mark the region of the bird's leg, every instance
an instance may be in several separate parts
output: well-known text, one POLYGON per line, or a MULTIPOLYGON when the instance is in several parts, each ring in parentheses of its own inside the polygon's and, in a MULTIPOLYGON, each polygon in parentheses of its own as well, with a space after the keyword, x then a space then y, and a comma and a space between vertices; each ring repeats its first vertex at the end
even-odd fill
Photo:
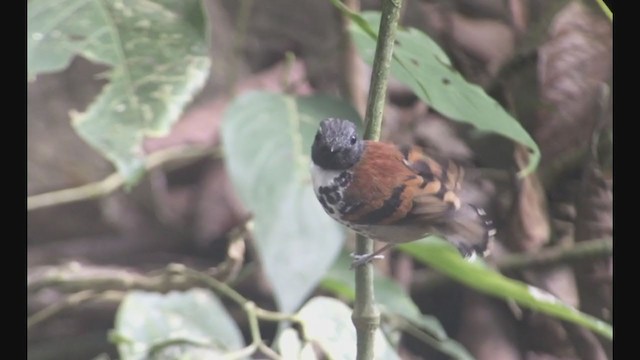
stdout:
POLYGON ((353 269, 356 267, 361 266, 368 263, 374 259, 381 259, 385 257, 381 253, 396 245, 392 243, 387 243, 386 245, 379 249, 371 253, 367 254, 360 254, 350 253, 351 256, 354 260, 349 268, 353 269))

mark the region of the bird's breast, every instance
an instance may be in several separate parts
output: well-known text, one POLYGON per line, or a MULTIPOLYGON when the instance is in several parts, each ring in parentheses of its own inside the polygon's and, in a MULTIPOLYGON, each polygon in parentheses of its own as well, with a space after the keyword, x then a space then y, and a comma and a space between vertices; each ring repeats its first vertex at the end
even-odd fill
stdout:
POLYGON ((311 168, 312 181, 315 194, 327 214, 343 224, 348 225, 345 221, 342 220, 342 215, 348 213, 353 206, 346 200, 344 195, 346 190, 352 181, 353 175, 350 170, 337 171, 324 169, 314 164, 311 168))

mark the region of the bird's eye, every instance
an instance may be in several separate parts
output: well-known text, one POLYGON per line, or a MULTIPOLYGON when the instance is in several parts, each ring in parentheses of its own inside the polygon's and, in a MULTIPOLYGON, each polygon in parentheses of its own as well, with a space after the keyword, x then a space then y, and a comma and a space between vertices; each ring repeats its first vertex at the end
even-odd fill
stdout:
POLYGON ((353 134, 350 138, 350 144, 353 145, 357 142, 357 137, 354 135, 353 134))

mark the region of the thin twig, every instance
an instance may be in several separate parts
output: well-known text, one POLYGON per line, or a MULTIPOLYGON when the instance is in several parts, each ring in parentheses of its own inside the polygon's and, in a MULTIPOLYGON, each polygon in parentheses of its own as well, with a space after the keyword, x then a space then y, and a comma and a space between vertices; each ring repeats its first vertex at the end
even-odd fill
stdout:
POLYGON ((293 85, 291 82, 291 72, 294 65, 296 61, 296 57, 294 53, 288 50, 285 54, 284 67, 281 84, 282 89, 285 94, 292 94, 294 89, 293 90, 293 85))
POLYGON ((272 359, 282 359, 282 357, 273 350, 263 342, 262 342, 258 345, 258 349, 265 355, 272 359))
POLYGON ((213 348, 213 344, 207 342, 197 341, 192 339, 184 338, 169 338, 169 339, 152 344, 147 352, 149 354, 148 358, 162 358, 162 351, 167 348, 172 346, 189 344, 189 345, 207 349, 213 348))
POLYGON ((258 318, 264 320, 276 322, 284 321, 297 322, 301 322, 295 315, 289 314, 285 314, 277 312, 267 310, 260 308, 256 308, 255 311, 258 318))
POLYGON ((255 352, 257 348, 257 344, 256 344, 252 342, 251 344, 243 348, 233 352, 224 355, 223 359, 227 360, 244 359, 249 357, 250 356, 255 352))
POLYGON ((77 306, 88 301, 100 299, 109 299, 122 298, 122 293, 118 291, 107 291, 100 293, 94 290, 85 290, 68 296, 63 301, 55 303, 35 313, 27 319, 27 330, 38 324, 58 314, 64 310, 71 307, 77 306))
POLYGON ((219 281, 212 277, 200 272, 188 268, 181 264, 170 264, 167 270, 175 274, 184 275, 188 278, 194 279, 203 284, 205 284, 216 292, 222 294, 240 305, 244 305, 250 301, 225 283, 219 281))
MULTIPOLYGON (((228 285, 204 273, 188 268, 181 264, 171 264, 161 271, 157 271, 152 275, 137 274, 121 268, 83 265, 75 262, 66 265, 37 268, 31 271, 27 278, 27 289, 30 293, 45 288, 55 288, 67 292, 71 291, 81 293, 89 291, 95 294, 99 292, 114 291, 141 290, 165 293, 172 290, 184 290, 197 287, 207 287, 228 298, 243 307, 250 301, 228 285)), ((256 307, 254 312, 256 317, 261 320, 277 322, 282 321, 301 322, 295 315, 276 312, 256 307)))
POLYGON ((256 350, 260 350, 268 357, 272 359, 280 359, 279 355, 267 347, 262 338, 258 321, 258 308, 253 301, 247 301, 243 307, 247 315, 252 342, 246 347, 230 354, 224 356, 225 359, 238 359, 245 358, 253 354, 256 350))
MULTIPOLYGON (((66 204, 81 201, 103 197, 113 192, 125 184, 125 180, 120 174, 116 172, 99 181, 72 188, 65 189, 29 196, 27 198, 27 210, 30 211, 47 207, 66 204)), ((168 149, 155 152, 149 155, 146 160, 145 167, 147 171, 171 161, 180 160, 188 160, 197 159, 206 156, 210 156, 221 157, 221 150, 216 148, 197 146, 187 146, 185 147, 173 147, 168 149)))
POLYGON ((555 264, 564 263, 571 263, 599 258, 612 255, 613 241, 609 237, 608 239, 599 239, 579 242, 570 247, 561 245, 542 249, 536 253, 530 254, 512 254, 498 261, 496 265, 500 271, 511 271, 520 270, 526 268, 538 268, 555 264))
POLYGON ((59 313, 63 310, 70 306, 74 305, 78 305, 91 299, 95 297, 96 292, 92 290, 84 290, 86 291, 79 292, 69 296, 65 300, 53 304, 44 308, 28 318, 27 321, 27 328, 29 329, 41 322, 59 313))
MULTIPOLYGON (((349 32, 351 21, 347 14, 341 13, 340 19, 342 24, 341 42, 342 60, 340 83, 341 92, 355 108, 360 116, 364 115, 366 104, 366 99, 364 95, 364 89, 362 88, 360 78, 363 72, 361 70, 362 64, 357 52, 354 44, 349 32)), ((345 5, 353 11, 360 11, 360 0, 345 0, 345 5)))
POLYGON ((229 73, 230 95, 232 95, 236 92, 238 73, 238 68, 243 58, 242 51, 246 41, 246 37, 248 30, 249 21, 251 16, 251 11, 253 7, 254 0, 241 0, 236 20, 236 27, 234 32, 233 45, 233 49, 231 53, 230 69, 229 73))
MULTIPOLYGON (((247 316, 250 328, 252 341, 250 345, 237 351, 225 355, 224 359, 239 359, 248 357, 258 350, 265 356, 272 359, 280 359, 279 355, 269 348, 264 342, 261 335, 258 320, 275 322, 286 321, 301 324, 300 319, 294 315, 271 311, 257 307, 254 303, 223 282, 216 279, 204 273, 191 269, 181 264, 170 264, 162 271, 156 271, 154 276, 137 274, 118 268, 83 266, 77 263, 61 266, 38 269, 27 278, 27 289, 32 292, 47 287, 56 288, 67 291, 71 289, 78 292, 68 296, 64 301, 47 307, 28 318, 27 324, 29 328, 57 314, 64 309, 87 301, 107 297, 112 300, 114 291, 105 289, 112 287, 117 289, 117 294, 124 294, 123 290, 143 289, 149 291, 166 292, 173 289, 186 289, 194 287, 207 287, 219 294, 230 299, 243 308, 247 316)), ((158 349, 167 345, 163 344, 158 349)), ((119 300, 124 296, 120 295, 119 300)))

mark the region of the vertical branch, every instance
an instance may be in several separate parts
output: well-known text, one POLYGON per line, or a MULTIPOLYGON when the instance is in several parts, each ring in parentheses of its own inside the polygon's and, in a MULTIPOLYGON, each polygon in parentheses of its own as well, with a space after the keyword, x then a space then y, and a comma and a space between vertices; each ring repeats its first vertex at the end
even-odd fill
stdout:
POLYGON ((233 41, 232 58, 230 64, 231 67, 229 71, 229 82, 231 85, 231 94, 236 93, 239 60, 243 58, 241 53, 244 46, 248 29, 249 20, 251 15, 251 10, 253 6, 253 0, 240 0, 240 8, 237 15, 236 24, 233 41))
MULTIPOLYGON (((369 360, 374 358, 374 338, 375 332, 379 325, 380 315, 375 303, 374 296, 373 281, 374 271, 372 263, 368 263, 355 268, 355 302, 352 316, 352 320, 355 326, 357 335, 357 360, 369 360)), ((361 235, 357 235, 356 244, 356 253, 361 254, 372 253, 374 249, 372 240, 361 235)))
POLYGON ((383 0, 381 22, 378 37, 372 72, 371 84, 365 117, 366 127, 364 138, 370 140, 378 140, 380 136, 380 132, 382 119, 386 96, 387 82, 396 34, 396 29, 400 11, 401 0, 383 0))
MULTIPOLYGON (((370 140, 378 140, 380 136, 381 125, 386 96, 387 83, 401 4, 401 0, 382 0, 382 14, 373 66, 370 89, 365 117, 366 129, 364 138, 370 140)), ((379 312, 375 305, 373 290, 373 265, 369 263, 358 267, 355 271, 356 283, 356 296, 352 320, 356 328, 357 336, 357 360, 368 360, 374 358, 374 335, 380 320, 379 312)), ((356 244, 356 254, 365 254, 373 252, 373 240, 358 236, 356 244)))
MULTIPOLYGON (((359 116, 364 116, 366 105, 366 99, 364 95, 364 90, 360 78, 362 74, 362 64, 352 39, 349 32, 351 21, 348 15, 342 12, 340 17, 342 26, 341 42, 342 54, 342 73, 340 77, 340 84, 341 92, 351 103, 358 112, 359 116)), ((356 13, 360 10, 360 0, 344 0, 345 6, 356 13)))

